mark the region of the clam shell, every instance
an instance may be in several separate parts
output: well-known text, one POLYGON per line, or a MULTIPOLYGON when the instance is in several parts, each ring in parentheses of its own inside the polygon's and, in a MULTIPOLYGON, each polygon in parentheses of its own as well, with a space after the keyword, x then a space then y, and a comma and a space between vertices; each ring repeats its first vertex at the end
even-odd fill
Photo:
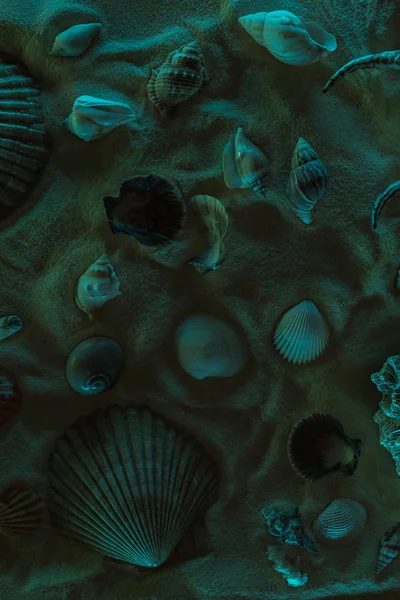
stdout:
POLYGON ((377 561, 376 570, 379 574, 394 558, 398 556, 400 549, 400 523, 396 523, 394 526, 389 529, 381 539, 380 544, 377 561))
POLYGON ((40 526, 43 518, 44 510, 44 501, 39 495, 31 490, 22 489, 15 487, 7 490, 0 495, 0 534, 12 537, 16 537, 34 534, 40 526))
POLYGON ((124 367, 124 353, 120 345, 114 339, 107 337, 97 336, 86 340, 77 345, 70 354, 66 366, 66 378, 71 387, 80 394, 87 395, 94 395, 102 393, 113 387, 122 374, 124 367))
POLYGON ((22 321, 20 317, 13 315, 12 316, 0 317, 0 340, 6 339, 8 337, 19 331, 22 327, 22 321))
POLYGON ((123 182, 118 197, 105 197, 103 201, 110 227, 112 232, 125 234, 135 238, 141 244, 147 246, 169 245, 182 231, 186 216, 186 208, 183 195, 179 187, 175 182, 156 174, 151 174, 147 176, 138 176, 123 182))
POLYGON ((210 377, 231 377, 238 373, 244 365, 246 358, 246 351, 239 337, 230 325, 210 315, 204 314, 198 314, 188 317, 178 328, 175 338, 175 342, 178 360, 182 368, 193 377, 200 380, 210 377))
POLYGON ((101 308, 108 302, 114 299, 122 293, 119 290, 120 284, 113 267, 109 260, 107 254, 103 254, 91 265, 88 268, 78 280, 75 299, 78 307, 84 312, 89 314, 101 308))
POLYGON ((305 480, 314 481, 326 475, 343 475, 350 476, 354 473, 358 463, 361 449, 361 440, 353 438, 346 434, 340 422, 328 414, 314 413, 302 419, 293 427, 288 439, 288 454, 289 460, 295 472, 305 480))
POLYGON ((213 462, 196 443, 192 442, 147 408, 111 406, 105 410, 97 410, 87 417, 82 417, 64 433, 50 459, 49 511, 51 524, 58 533, 84 543, 108 557, 144 567, 157 567, 166 561, 196 519, 200 517, 216 499, 217 473, 213 462))
POLYGON ((87 50, 95 36, 96 36, 102 27, 102 23, 88 23, 86 24, 79 24, 71 27, 57 35, 54 42, 51 52, 51 55, 65 57, 76 57, 82 55, 87 50))
POLYGON ((313 532, 317 540, 322 544, 326 546, 339 546, 348 544, 359 535, 365 526, 367 515, 365 508, 362 504, 354 500, 346 498, 336 498, 322 512, 313 524, 313 532))
POLYGON ((0 427, 12 420, 19 414, 22 406, 22 398, 19 390, 16 386, 4 372, 0 372, 0 427))
POLYGON ((310 362, 318 357, 327 346, 329 339, 329 329, 324 317, 314 303, 308 300, 305 300, 287 311, 280 320, 275 330, 273 341, 275 346, 285 359, 295 364, 304 364, 310 362))
POLYGON ((207 233, 207 246, 204 252, 200 256, 195 258, 190 261, 199 272, 203 274, 211 270, 216 270, 226 258, 225 247, 223 240, 227 232, 229 223, 228 215, 222 203, 217 199, 208 195, 196 195, 191 198, 189 202, 190 207, 194 213, 201 221, 207 233))

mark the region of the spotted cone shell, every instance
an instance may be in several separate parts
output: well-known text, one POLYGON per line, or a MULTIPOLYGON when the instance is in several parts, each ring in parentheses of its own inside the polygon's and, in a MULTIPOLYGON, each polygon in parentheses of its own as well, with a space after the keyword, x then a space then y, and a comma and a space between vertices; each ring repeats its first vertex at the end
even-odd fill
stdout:
POLYGON ((76 304, 82 311, 89 314, 101 308, 108 302, 114 299, 122 293, 119 290, 120 284, 113 267, 109 260, 107 254, 103 254, 91 265, 88 268, 78 280, 76 292, 76 304))
POLYGON ((335 498, 319 516, 313 524, 313 532, 317 540, 322 544, 328 546, 340 546, 348 544, 359 535, 365 526, 367 514, 364 506, 360 503, 354 500, 346 498, 335 498))
POLYGON ((389 529, 381 539, 380 544, 376 566, 376 570, 379 574, 392 560, 398 556, 400 549, 400 523, 396 523, 394 526, 389 529))
POLYGON ((31 490, 22 489, 15 487, 8 490, 0 495, 0 534, 11 537, 15 537, 33 534, 40 526, 43 518, 44 510, 44 501, 38 494, 31 490))
POLYGON ((22 400, 21 395, 17 387, 9 378, 5 373, 0 372, 0 427, 6 424, 19 415, 22 404, 22 400))

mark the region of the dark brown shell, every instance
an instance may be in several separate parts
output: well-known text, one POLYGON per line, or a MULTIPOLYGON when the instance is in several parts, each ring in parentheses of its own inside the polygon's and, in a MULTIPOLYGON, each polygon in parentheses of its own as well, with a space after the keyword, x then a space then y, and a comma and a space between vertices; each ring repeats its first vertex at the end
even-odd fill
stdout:
POLYGON ((44 502, 42 497, 32 490, 14 487, 7 490, 0 495, 0 534, 12 537, 16 537, 33 534, 40 527, 44 513, 44 502))
POLYGON ((21 395, 17 387, 9 378, 5 373, 0 372, 0 427, 6 424, 17 416, 21 410, 22 402, 21 395))
POLYGON ((138 176, 125 181, 122 185, 118 197, 105 197, 103 201, 112 233, 122 233, 133 237, 140 243, 146 246, 169 245, 182 230, 186 215, 186 208, 183 195, 179 187, 172 181, 155 173, 147 176, 138 176))

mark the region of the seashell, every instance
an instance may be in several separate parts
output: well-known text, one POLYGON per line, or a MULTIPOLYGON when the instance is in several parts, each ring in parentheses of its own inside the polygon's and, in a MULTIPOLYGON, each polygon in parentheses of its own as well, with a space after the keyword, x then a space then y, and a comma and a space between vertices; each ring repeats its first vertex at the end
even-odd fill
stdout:
POLYGON ((383 408, 384 404, 387 397, 384 397, 383 401, 380 404, 381 408, 375 413, 373 419, 379 426, 380 438, 380 444, 389 451, 396 465, 396 472, 400 477, 400 423, 397 417, 393 418, 387 414, 389 412, 386 406, 384 411, 383 408))
POLYGON ((398 556, 400 549, 400 523, 397 523, 389 529, 381 539, 380 544, 376 568, 376 572, 381 572, 394 558, 398 556))
POLYGON ((0 317, 0 341, 10 336, 19 331, 22 327, 22 321, 20 317, 13 315, 12 316, 0 317))
POLYGON ((387 359, 380 371, 373 373, 370 378, 377 387, 380 392, 391 395, 395 388, 400 382, 399 378, 400 370, 400 355, 394 355, 387 359))
POLYGON ((326 546, 340 546, 348 544, 359 535, 365 526, 367 514, 364 506, 360 503, 351 499, 345 498, 335 498, 322 512, 313 524, 313 532, 317 540, 322 544, 326 546))
POLYGON ((139 176, 126 180, 121 186, 118 197, 105 197, 103 200, 109 223, 112 232, 125 234, 135 238, 141 244, 147 246, 169 245, 182 231, 186 216, 186 208, 183 195, 178 185, 169 179, 156 174, 151 174, 147 176, 139 176))
POLYGON ((76 57, 82 55, 87 50, 91 43, 102 27, 102 23, 88 23, 86 24, 79 24, 71 27, 56 36, 51 52, 51 55, 65 57, 76 57))
POLYGON ((284 511, 277 508, 272 507, 261 510, 265 519, 270 534, 279 537, 280 542, 299 546, 308 550, 313 553, 317 553, 318 551, 311 539, 306 534, 303 527, 300 516, 300 510, 296 507, 290 511, 284 511))
POLYGON ((240 17, 239 22, 257 43, 267 48, 271 54, 281 62, 296 66, 306 65, 317 62, 320 58, 335 50, 337 46, 336 38, 314 22, 307 22, 287 10, 278 10, 269 12, 261 12, 240 17))
POLYGON ((209 377, 231 377, 238 373, 244 365, 246 357, 246 351, 236 332, 228 325, 213 316, 205 314, 197 314, 189 317, 181 324, 176 333, 175 342, 178 360, 182 368, 190 375, 199 380, 209 377))
POLYGON ((199 44, 195 41, 184 45, 178 50, 174 51, 169 54, 167 60, 158 69, 153 69, 147 88, 149 98, 163 116, 167 116, 174 107, 189 98, 202 88, 209 79, 209 77, 204 66, 204 60, 199 44))
POLYGON ((305 480, 314 481, 326 475, 340 475, 351 476, 355 472, 359 459, 361 448, 361 440, 353 438, 346 434, 340 422, 328 414, 314 413, 302 419, 291 430, 288 441, 288 456, 293 469, 305 480))
POLYGON ((16 537, 28 535, 35 533, 40 526, 44 515, 44 501, 39 495, 31 490, 26 490, 14 487, 4 492, 0 495, 0 534, 12 537, 16 537))
POLYGON ((329 329, 324 317, 316 306, 312 301, 305 300, 285 312, 278 324, 275 330, 273 341, 275 346, 285 359, 295 364, 304 364, 310 362, 318 357, 326 347, 328 343, 330 334, 329 329))
POLYGON ((196 443, 191 441, 147 408, 110 406, 105 410, 96 410, 88 416, 82 417, 64 433, 50 459, 50 479, 49 502, 50 523, 58 533, 84 543, 111 558, 144 567, 156 567, 164 563, 172 553, 192 524, 206 511, 216 498, 217 472, 213 462, 196 443))
POLYGON ((222 203, 217 199, 208 195, 197 195, 190 198, 190 206, 197 217, 199 217, 207 232, 207 247, 203 253, 189 262, 194 265, 195 269, 203 274, 218 268, 226 258, 225 247, 223 240, 227 232, 229 222, 228 215, 222 203))
POLYGON ((70 354, 66 366, 66 378, 71 387, 76 391, 84 395, 94 395, 102 393, 111 388, 119 380, 124 368, 124 353, 121 347, 116 341, 111 338, 102 336, 97 336, 86 340, 77 345, 70 354))
POLYGON ((19 414, 22 406, 22 398, 19 390, 17 387, 4 372, 0 372, 0 427, 12 420, 19 414))
POLYGON ((268 162, 266 156, 244 134, 243 128, 238 127, 237 133, 229 138, 227 145, 225 146, 223 158, 223 170, 225 183, 229 189, 244 188, 250 188, 264 198, 266 193, 268 162))
POLYGON ((400 180, 393 183, 386 188, 378 197, 375 202, 372 212, 372 230, 376 230, 382 210, 386 204, 390 201, 390 199, 400 191, 400 180))
POLYGON ((11 56, 1 53, 0 58, 0 219, 4 219, 14 210, 22 205, 27 199, 41 175, 50 153, 50 138, 45 129, 41 103, 39 98, 40 92, 34 80, 27 74, 26 69, 11 56))
POLYGON ((117 127, 127 124, 135 120, 136 117, 132 107, 124 103, 101 99, 92 96, 82 95, 76 99, 73 105, 72 111, 68 118, 63 123, 67 128, 71 132, 81 139, 87 142, 103 137, 117 127))
POLYGON ((113 267, 109 260, 107 254, 103 254, 87 269, 79 279, 77 284, 75 300, 78 307, 84 312, 89 314, 101 308, 108 302, 114 299, 122 293, 119 290, 120 284, 113 267))
POLYGON ((269 545, 267 555, 269 560, 275 563, 274 570, 282 574, 283 578, 287 581, 288 585, 292 587, 299 587, 305 585, 308 580, 307 574, 302 574, 300 571, 300 556, 297 556, 293 563, 288 560, 283 549, 273 545, 269 545))
POLYGON ((327 170, 315 151, 307 141, 300 137, 294 151, 291 165, 292 169, 290 174, 288 186, 288 191, 291 197, 289 205, 292 210, 305 224, 309 224, 312 220, 312 212, 315 205, 323 195, 327 181, 327 170))
POLYGON ((328 81, 323 89, 323 93, 326 93, 336 82, 344 78, 347 74, 358 70, 379 68, 382 66, 389 66, 395 68, 400 68, 400 53, 399 49, 394 51, 389 51, 376 54, 367 55, 350 61, 337 71, 328 81))

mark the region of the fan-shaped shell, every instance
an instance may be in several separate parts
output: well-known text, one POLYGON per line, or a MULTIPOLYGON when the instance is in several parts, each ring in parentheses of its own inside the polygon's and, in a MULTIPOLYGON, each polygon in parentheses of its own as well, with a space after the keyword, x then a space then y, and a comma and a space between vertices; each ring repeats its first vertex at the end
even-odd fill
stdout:
POLYGON ((0 317, 0 341, 10 336, 19 331, 22 327, 22 321, 20 317, 14 315, 10 316, 0 317))
POLYGON ((380 544, 377 561, 376 570, 379 574, 394 558, 398 556, 400 549, 400 523, 396 523, 394 526, 389 529, 381 539, 380 544))
POLYGON ((98 336, 86 340, 77 345, 70 354, 66 366, 66 378, 71 387, 76 391, 84 395, 94 395, 102 393, 108 390, 117 382, 121 375, 124 368, 124 353, 120 345, 114 339, 107 337, 98 336))
POLYGON ((50 521, 57 532, 87 544, 108 557, 145 567, 157 567, 166 561, 191 525, 216 499, 217 475, 214 464, 201 447, 187 439, 162 419, 146 408, 122 407, 111 406, 106 411, 97 410, 87 417, 81 417, 75 424, 68 428, 51 456, 49 502, 50 521))
POLYGON ((6 218, 12 211, 22 205, 31 193, 40 176, 49 156, 50 150, 50 139, 45 129, 41 103, 39 98, 40 92, 35 82, 27 73, 25 69, 10 56, 0 52, 0 219, 6 218))
POLYGON ((252 142, 247 137, 244 133, 243 128, 239 127, 236 134, 231 135, 225 147, 223 155, 223 171, 225 183, 229 189, 251 188, 264 199, 266 193, 268 166, 268 160, 262 151, 252 142))
POLYGON ((13 537, 28 535, 33 534, 40 526, 43 518, 44 510, 44 501, 37 493, 30 490, 13 487, 4 492, 0 496, 0 534, 13 537))
POLYGON ((195 41, 183 46, 178 50, 171 52, 166 60, 161 67, 153 70, 147 87, 149 98, 163 116, 167 115, 173 107, 189 98, 202 88, 209 78, 205 68, 203 56, 198 43, 195 41))
POLYGON ((79 24, 71 27, 57 35, 54 42, 51 52, 52 56, 71 57, 76 57, 82 55, 88 48, 95 37, 102 27, 102 23, 89 23, 85 24, 79 24))
POLYGON ((292 159, 292 169, 289 179, 288 190, 290 194, 290 207, 295 214, 307 225, 311 222, 313 208, 322 196, 324 192, 327 180, 327 171, 325 166, 309 143, 300 137, 295 148, 292 159))
POLYGON ((22 398, 19 390, 16 386, 4 372, 0 372, 0 427, 12 420, 19 414, 22 404, 22 398))
POLYGON ((348 544, 359 535, 365 526, 367 514, 364 506, 360 503, 354 500, 346 498, 335 498, 322 512, 313 524, 313 532, 317 540, 322 544, 328 546, 339 546, 348 544))
POLYGON ((121 233, 132 236, 140 243, 146 246, 168 245, 182 232, 186 216, 186 208, 183 195, 178 185, 171 180, 156 174, 151 174, 147 176, 138 176, 123 182, 118 197, 105 197, 103 201, 112 233, 121 233))
POLYGON ((178 328, 175 339, 178 360, 182 368, 193 377, 200 380, 209 377, 230 377, 238 373, 244 365, 246 358, 246 351, 239 337, 230 325, 210 315, 202 314, 197 314, 189 317, 178 328))
POLYGON ((318 61, 320 57, 325 56, 336 49, 337 45, 336 38, 314 22, 307 22, 287 10, 277 10, 269 12, 261 12, 240 17, 239 22, 257 43, 267 48, 272 55, 283 63, 300 66, 310 64, 318 61))
POLYGON ((199 272, 203 274, 211 270, 217 269, 226 257, 225 250, 225 246, 223 240, 227 232, 229 222, 228 215, 222 203, 217 199, 208 195, 197 195, 190 198, 190 207, 194 213, 201 221, 207 233, 207 246, 204 252, 199 256, 190 261, 199 272))
POLYGON ((346 434, 340 422, 328 414, 314 413, 302 419, 291 430, 288 441, 288 456, 293 469, 305 480, 314 481, 326 475, 343 475, 350 476, 354 473, 358 463, 361 447, 361 440, 353 438, 346 434))
POLYGON ((102 307, 108 302, 116 298, 121 292, 119 291, 120 283, 115 273, 114 268, 108 258, 107 254, 103 254, 91 265, 88 268, 78 280, 75 299, 78 307, 84 312, 89 314, 102 307))
POLYGON ((310 362, 318 357, 327 346, 329 339, 329 329, 324 317, 314 303, 308 300, 305 300, 287 311, 280 320, 276 328, 274 335, 274 343, 278 351, 290 362, 297 364, 304 364, 310 362))

